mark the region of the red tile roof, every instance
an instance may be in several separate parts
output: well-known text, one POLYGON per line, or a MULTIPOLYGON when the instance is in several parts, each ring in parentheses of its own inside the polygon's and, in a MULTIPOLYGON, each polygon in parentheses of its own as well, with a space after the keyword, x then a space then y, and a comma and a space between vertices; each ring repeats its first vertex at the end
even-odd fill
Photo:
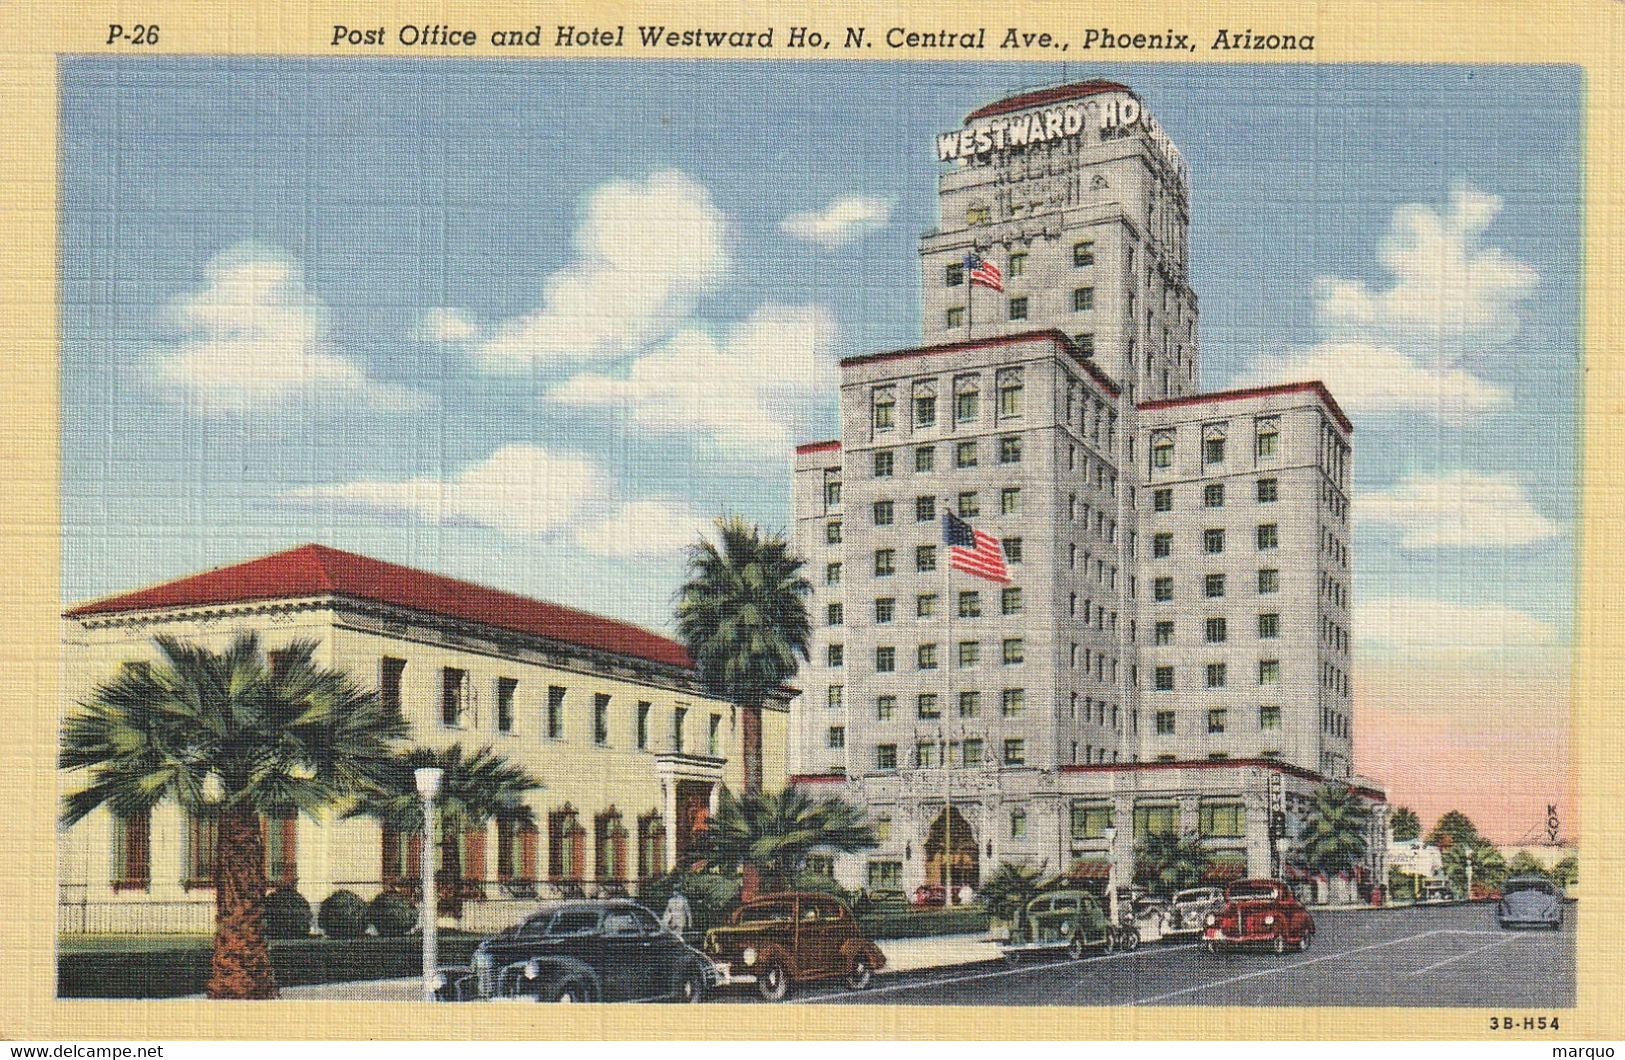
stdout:
POLYGON ((1108 92, 1132 92, 1129 87, 1119 83, 1103 80, 1091 80, 1062 86, 1058 86, 1021 93, 986 105, 968 114, 965 119, 966 124, 979 119, 1040 106, 1050 105, 1108 92))
POLYGON ((1099 385, 1114 396, 1120 393, 1120 387, 1091 361, 1079 354, 1071 338, 1058 329, 1040 329, 1026 332, 966 341, 859 355, 843 358, 840 363, 842 367, 892 360, 931 356, 1046 339, 1057 342, 1099 385))
POLYGON ((1302 382, 1197 394, 1142 402, 1136 406, 1143 411, 1197 404, 1246 399, 1256 397, 1303 392, 1314 392, 1346 431, 1353 433, 1353 426, 1324 384, 1317 380, 1302 382))
POLYGON ((838 439, 818 442, 799 444, 794 451, 798 454, 808 454, 841 449, 841 443, 838 439))
POLYGON ((144 610, 332 595, 395 606, 686 669, 692 666, 686 650, 676 641, 627 623, 467 582, 319 545, 309 545, 77 606, 65 613, 70 618, 144 610))

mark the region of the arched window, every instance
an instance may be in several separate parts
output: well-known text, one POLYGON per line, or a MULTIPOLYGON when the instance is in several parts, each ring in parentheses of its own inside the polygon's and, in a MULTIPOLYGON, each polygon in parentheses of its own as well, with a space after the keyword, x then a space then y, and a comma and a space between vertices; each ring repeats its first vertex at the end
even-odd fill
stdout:
POLYGON ((666 831, 662 816, 656 811, 651 811, 638 817, 638 846, 637 851, 639 879, 648 879, 662 874, 665 870, 666 831))
POLYGON ((562 809, 548 814, 549 876, 551 880, 579 882, 585 875, 585 830, 579 822, 577 811, 567 802, 562 809))
POLYGON ((627 842, 628 834, 619 811, 612 806, 595 817, 595 879, 599 882, 624 882, 627 878, 627 842))

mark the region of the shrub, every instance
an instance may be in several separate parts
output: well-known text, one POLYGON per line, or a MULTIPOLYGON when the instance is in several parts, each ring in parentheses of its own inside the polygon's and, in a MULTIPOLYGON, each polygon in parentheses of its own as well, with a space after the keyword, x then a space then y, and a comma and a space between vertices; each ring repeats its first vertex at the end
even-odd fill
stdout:
POLYGON ((308 901, 294 889, 283 888, 271 892, 266 898, 264 910, 264 924, 266 937, 270 939, 296 939, 309 937, 311 928, 312 910, 308 901))
POLYGON ((366 902, 350 890, 337 890, 327 896, 320 905, 316 922, 326 936, 336 939, 346 939, 359 937, 365 932, 368 916, 368 907, 366 902))
POLYGON ((404 897, 396 893, 382 892, 369 903, 367 921, 379 936, 398 936, 406 934, 418 923, 418 913, 404 897))
POLYGON ((678 871, 643 881, 639 888, 639 901, 658 916, 662 914, 672 892, 680 886, 693 914, 693 932, 701 932, 724 923, 737 902, 742 882, 736 877, 717 874, 678 871))
POLYGON ((842 886, 830 876, 821 872, 802 871, 793 879, 792 890, 829 895, 840 900, 850 908, 854 906, 856 896, 842 886))

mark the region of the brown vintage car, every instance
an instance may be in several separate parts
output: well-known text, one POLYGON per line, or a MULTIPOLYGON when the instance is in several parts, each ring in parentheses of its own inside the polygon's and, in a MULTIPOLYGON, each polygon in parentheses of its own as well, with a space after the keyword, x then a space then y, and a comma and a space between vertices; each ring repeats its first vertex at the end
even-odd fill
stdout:
POLYGON ((782 1001, 793 983, 841 977, 850 989, 866 989, 874 973, 885 965, 885 958, 875 944, 864 937, 852 912, 837 898, 817 893, 783 893, 759 897, 737 908, 726 925, 707 932, 703 950, 716 966, 718 985, 753 984, 763 1000, 782 1001))

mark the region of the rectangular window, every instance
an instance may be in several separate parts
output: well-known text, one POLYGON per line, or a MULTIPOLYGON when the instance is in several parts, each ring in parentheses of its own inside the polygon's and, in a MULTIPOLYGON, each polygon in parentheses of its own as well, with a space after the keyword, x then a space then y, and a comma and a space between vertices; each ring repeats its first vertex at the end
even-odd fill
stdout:
POLYGON ((1166 558, 1171 555, 1172 533, 1165 532, 1152 535, 1152 552, 1153 558, 1166 558))
POLYGON ((445 667, 443 671, 441 718, 443 725, 450 727, 461 727, 463 713, 465 708, 467 671, 459 668, 445 667))
POLYGON ((1073 261, 1074 267, 1092 266, 1095 262, 1095 244, 1092 240, 1077 242, 1073 248, 1073 261))
POLYGON ((1002 545, 1007 563, 1011 565, 1020 565, 1023 561, 1023 539, 1019 537, 1003 538, 1002 545))
POLYGON ((1210 663, 1206 665, 1206 687, 1211 689, 1225 687, 1227 679, 1227 664, 1222 663, 1210 663))
POLYGON ((1170 512, 1172 508, 1172 488, 1166 488, 1153 491, 1153 512, 1170 512))
POLYGON ((876 392, 873 408, 873 419, 875 429, 880 431, 892 429, 896 425, 895 408, 895 397, 892 391, 888 389, 876 392))
POLYGON ((1276 549, 1279 544, 1278 529, 1277 524, 1259 524, 1256 530, 1257 549, 1261 551, 1276 549))
POLYGON ((958 422, 968 422, 976 420, 979 416, 979 393, 975 391, 968 391, 956 394, 955 405, 955 417, 958 422))
POLYGON ((837 520, 826 523, 826 543, 831 544, 838 544, 842 542, 842 530, 843 526, 842 522, 837 520))
POLYGON ((273 887, 293 887, 297 882, 297 813, 262 818, 261 824, 264 849, 267 883, 273 887))
POLYGON ((1175 711, 1158 711, 1155 715, 1155 732, 1159 735, 1170 735, 1175 733, 1175 711))
POLYGON ((1094 287, 1080 287, 1074 289, 1072 295, 1072 307, 1074 312, 1088 311, 1094 309, 1094 287))
POLYGON ((380 661, 380 701, 385 710, 394 715, 400 715, 402 710, 402 679, 407 660, 385 656, 380 661))
POLYGON ((497 727, 499 732, 512 732, 514 717, 514 707, 517 679, 504 677, 496 680, 496 701, 497 727))
POLYGON ((1277 704, 1259 707, 1259 726, 1261 730, 1270 731, 1281 729, 1281 709, 1277 704))
MULTIPOLYGON (((973 768, 978 767, 982 764, 984 756, 984 747, 983 740, 979 738, 968 738, 963 741, 963 745, 957 757, 959 765, 964 768, 973 768)), ((951 745, 950 752, 950 758, 955 757, 952 752, 958 743, 951 745)))
POLYGON ((1075 840, 1095 840, 1104 838, 1106 828, 1112 826, 1113 820, 1112 807, 1108 804, 1096 804, 1074 803, 1071 807, 1071 837, 1075 840))
POLYGON ((1224 506, 1224 486, 1221 482, 1204 486, 1204 507, 1209 508, 1219 508, 1224 506))
POLYGON ((1174 666, 1157 666, 1154 671, 1154 688, 1158 691, 1173 691, 1175 686, 1174 666))
POLYGON ((1020 738, 1010 738, 1003 741, 1004 763, 1008 765, 1025 765, 1025 740, 1020 738))
POLYGON ((1200 808, 1200 832, 1203 837, 1230 838, 1241 838, 1246 836, 1245 819, 1245 809, 1243 803, 1203 803, 1200 808))
POLYGON ((1021 509, 1021 489, 1017 487, 1006 487, 1001 490, 1000 505, 1002 515, 1018 514, 1021 509))
POLYGON ((635 743, 638 750, 648 750, 649 722, 653 704, 647 701, 639 701, 637 705, 635 743))
POLYGON ((826 742, 827 748, 836 750, 844 749, 845 743, 845 730, 844 726, 832 726, 828 728, 826 742))
POLYGON ((1134 834, 1137 839, 1153 835, 1177 835, 1179 831, 1178 810, 1177 805, 1143 805, 1135 807, 1134 834))
POLYGON ((936 570, 936 545, 922 545, 916 547, 916 572, 930 572, 936 570))
POLYGON ((945 317, 945 326, 950 329, 964 326, 965 320, 965 311, 964 307, 951 307, 946 310, 945 317))
POLYGON ((1218 464, 1224 461, 1226 439, 1222 437, 1209 437, 1204 439, 1203 454, 1205 464, 1218 464))
POLYGON ((1274 478, 1261 478, 1256 482, 1257 498, 1258 503, 1275 503, 1278 499, 1279 494, 1278 487, 1278 480, 1274 478))
POLYGON ((1153 579, 1153 600, 1160 602, 1172 601, 1174 594, 1172 576, 1164 576, 1153 579))
POLYGON ((979 692, 973 691, 960 691, 958 698, 958 710, 960 718, 976 718, 979 714, 979 692))
POLYGON ((895 611, 895 598, 877 598, 874 602, 875 620, 877 624, 886 624, 894 621, 895 611))
POLYGON ((1256 454, 1259 459, 1268 459, 1277 455, 1279 446, 1279 418, 1271 417, 1257 420, 1256 447, 1256 454))
POLYGON ((844 605, 840 603, 832 603, 827 606, 827 625, 837 627, 843 625, 844 621, 844 605))
POLYGON ((935 449, 931 447, 920 447, 915 450, 914 455, 915 459, 914 463, 916 472, 931 472, 934 468, 934 457, 935 449))
POLYGON ((917 716, 922 719, 936 719, 941 717, 941 708, 937 693, 922 693, 917 696, 917 716))
POLYGON ((916 615, 920 618, 930 618, 936 614, 937 604, 937 594, 919 594, 916 599, 916 615))
POLYGON ((841 584, 842 576, 842 563, 838 562, 831 562, 826 565, 825 581, 827 586, 836 586, 841 584))
POLYGON ((937 765, 937 744, 932 741, 921 740, 917 741, 914 753, 913 765, 917 768, 931 768, 937 765))
POLYGON ((1209 734, 1224 734, 1227 715, 1226 708, 1215 708, 1207 711, 1207 730, 1209 734))
POLYGON ((1150 447, 1151 465, 1154 469, 1165 469, 1172 467, 1174 454, 1174 439, 1172 434, 1164 432, 1152 435, 1150 447))
POLYGON ((1007 587, 1001 590, 1001 613, 1007 616, 1018 615, 1023 613, 1022 589, 1018 587, 1007 587))
POLYGON ((1003 641, 1002 648, 1002 659, 1004 665, 1018 665, 1024 663, 1024 641, 1020 638, 1008 638, 1003 641))
POLYGON ((919 395, 914 398, 914 423, 916 427, 928 427, 934 425, 936 412, 936 399, 934 395, 919 395))
POLYGON ((1008 302, 1008 319, 1015 321, 1027 319, 1028 301, 1026 296, 1011 297, 1008 302))
MULTIPOLYGON (((1001 372, 998 384, 998 414, 1001 419, 1016 417, 1022 415, 1022 398, 1024 390, 1022 381, 1017 371, 1001 372)), ((1025 314, 1025 298, 1018 300, 1023 303, 1023 314, 1025 314)))
MULTIPOLYGON (((900 892, 902 887, 901 875, 902 863, 898 861, 870 861, 867 867, 867 889, 871 892, 900 892)), ((895 747, 892 747, 892 765, 884 768, 895 769, 895 747)))
POLYGON ((890 450, 880 450, 873 453, 874 478, 886 478, 893 477, 895 464, 894 451, 890 450))
POLYGON ((936 519, 935 496, 918 496, 915 502, 916 522, 930 522, 936 519))
POLYGON ((1022 438, 1018 437, 1007 437, 1000 439, 999 448, 999 463, 1007 465, 1020 463, 1022 458, 1022 438))
POLYGON ((608 715, 611 696, 601 693, 594 696, 594 710, 593 721, 594 743, 600 745, 607 745, 609 730, 608 715))
POLYGON ((1215 617, 1206 619, 1205 628, 1205 642, 1210 643, 1224 643, 1227 638, 1226 618, 1221 617, 1215 617))
POLYGON ((958 595, 958 613, 960 618, 975 618, 981 616, 981 600, 979 591, 960 591, 958 595))
POLYGON ((887 673, 895 671, 895 647, 877 647, 875 654, 875 666, 876 672, 887 673))
POLYGON ((895 572, 895 549, 881 549, 874 552, 874 573, 876 577, 892 576, 895 572))
POLYGON ((834 668, 841 668, 844 664, 844 644, 831 644, 827 646, 827 666, 834 668))
POLYGON ((215 860, 218 847, 219 813, 217 809, 208 808, 200 811, 188 813, 185 852, 185 864, 182 883, 185 887, 215 886, 215 860))
POLYGON ((708 753, 710 757, 717 758, 722 757, 721 737, 721 727, 722 715, 713 713, 708 720, 708 753))
POLYGON ((948 287, 958 287, 964 284, 965 275, 963 261, 946 264, 944 272, 944 285, 948 287))
POLYGON ((1204 595, 1209 598, 1218 598, 1225 596, 1225 574, 1207 574, 1204 579, 1204 595))
POLYGON ((1018 688, 1003 689, 1001 695, 1001 712, 1004 717, 1019 717, 1024 713, 1025 699, 1024 689, 1018 688))
POLYGON ((1021 839, 1027 836, 1027 812, 1022 809, 1014 809, 1010 815, 1010 837, 1014 839, 1021 839))
POLYGON ((1258 635, 1260 639, 1274 639, 1279 637, 1279 613, 1261 613, 1258 617, 1258 635))
POLYGON ((1280 664, 1278 660, 1262 660, 1259 664, 1259 685, 1274 685, 1280 683, 1280 664))
POLYGON ((841 481, 827 481, 825 485, 825 499, 826 507, 831 509, 841 506, 841 481))
POLYGON ((872 507, 874 526, 888 526, 894 524, 895 510, 894 502, 890 500, 875 501, 872 507))
POLYGON ((1008 261, 1008 275, 1012 277, 1026 274, 1027 252, 1016 252, 1010 254, 1008 261))
POLYGON ((978 464, 978 447, 976 441, 963 441, 956 444, 955 449, 955 468, 975 468, 978 464))
POLYGON ((1170 620, 1157 621, 1154 630, 1154 644, 1159 645, 1172 645, 1174 633, 1174 622, 1170 620))
POLYGON ((552 739, 562 739, 564 735, 564 705, 566 689, 559 686, 549 686, 546 725, 546 735, 552 739))
POLYGON ((917 645, 917 670, 933 670, 937 668, 938 664, 936 643, 917 645))
POLYGON ((1221 554, 1224 550, 1225 533, 1223 529, 1206 529, 1203 534, 1203 551, 1207 554, 1221 554))
POLYGON ((685 727, 688 710, 687 706, 677 706, 674 710, 672 728, 672 748, 675 753, 685 753, 685 727))
POLYGON ((1279 591, 1279 571, 1275 569, 1259 569, 1258 574, 1258 593, 1263 594, 1272 594, 1279 591))

